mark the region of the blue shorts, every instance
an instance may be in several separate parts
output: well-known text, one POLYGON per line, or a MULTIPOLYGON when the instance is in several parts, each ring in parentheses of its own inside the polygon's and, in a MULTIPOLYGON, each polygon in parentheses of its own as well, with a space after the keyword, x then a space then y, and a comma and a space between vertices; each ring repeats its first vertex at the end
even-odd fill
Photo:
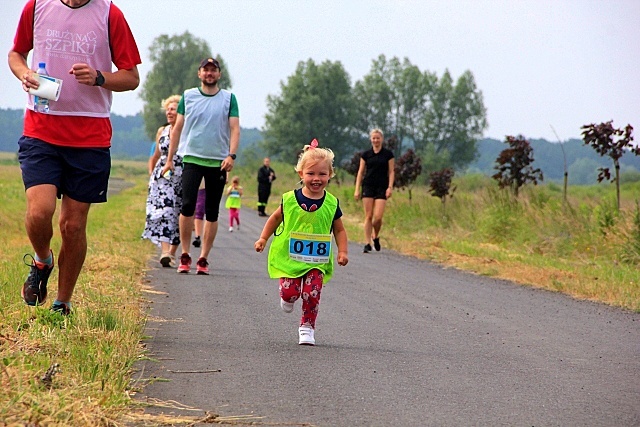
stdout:
POLYGON ((64 195, 83 203, 99 203, 106 202, 111 165, 110 148, 76 148, 53 145, 36 138, 22 136, 19 140, 18 159, 20 163, 25 190, 36 185, 47 184, 56 185, 58 192, 58 198, 64 195))

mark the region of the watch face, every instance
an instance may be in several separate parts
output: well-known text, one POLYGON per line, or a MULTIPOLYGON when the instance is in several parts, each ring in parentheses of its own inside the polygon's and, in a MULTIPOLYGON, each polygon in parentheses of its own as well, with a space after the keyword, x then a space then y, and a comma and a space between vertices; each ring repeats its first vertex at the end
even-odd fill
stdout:
POLYGON ((94 86, 101 86, 104 84, 105 80, 104 76, 102 74, 99 70, 96 70, 97 72, 96 80, 95 81, 94 86))

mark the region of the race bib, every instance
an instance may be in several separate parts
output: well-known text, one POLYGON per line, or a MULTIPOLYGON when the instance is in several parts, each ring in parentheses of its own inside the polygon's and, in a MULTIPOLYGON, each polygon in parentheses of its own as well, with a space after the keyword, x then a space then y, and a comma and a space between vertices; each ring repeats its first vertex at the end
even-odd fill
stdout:
POLYGON ((291 232, 289 242, 289 254, 290 258, 301 262, 317 264, 329 262, 330 258, 332 237, 331 234, 316 234, 291 232))

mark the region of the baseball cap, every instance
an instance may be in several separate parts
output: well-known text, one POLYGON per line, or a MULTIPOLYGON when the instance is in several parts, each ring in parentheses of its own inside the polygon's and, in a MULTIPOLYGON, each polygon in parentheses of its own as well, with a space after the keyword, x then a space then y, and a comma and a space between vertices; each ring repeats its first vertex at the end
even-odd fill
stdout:
POLYGON ((204 59, 203 59, 200 64, 199 68, 202 68, 209 64, 211 64, 215 66, 216 68, 220 69, 220 67, 219 63, 215 58, 209 57, 204 59))

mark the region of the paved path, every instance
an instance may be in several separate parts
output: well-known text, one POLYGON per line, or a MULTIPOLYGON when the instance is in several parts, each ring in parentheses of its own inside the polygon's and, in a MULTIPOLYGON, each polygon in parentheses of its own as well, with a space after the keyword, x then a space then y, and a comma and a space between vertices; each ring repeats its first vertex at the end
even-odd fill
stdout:
POLYGON ((140 377, 169 379, 146 386, 143 394, 151 398, 175 401, 198 410, 187 411, 160 407, 152 412, 203 415, 207 410, 225 416, 251 415, 255 421, 270 425, 359 426, 640 426, 640 315, 498 280, 468 274, 383 250, 378 253, 362 254, 360 244, 350 244, 350 264, 340 268, 323 291, 314 347, 296 345, 300 305, 290 315, 280 311, 277 282, 266 277, 266 253, 256 254, 252 248, 265 220, 249 209, 241 211, 242 229, 229 234, 224 210, 219 233, 211 256, 211 276, 179 275, 172 269, 153 268, 150 272, 150 316, 146 332, 151 360, 140 364, 140 377))

